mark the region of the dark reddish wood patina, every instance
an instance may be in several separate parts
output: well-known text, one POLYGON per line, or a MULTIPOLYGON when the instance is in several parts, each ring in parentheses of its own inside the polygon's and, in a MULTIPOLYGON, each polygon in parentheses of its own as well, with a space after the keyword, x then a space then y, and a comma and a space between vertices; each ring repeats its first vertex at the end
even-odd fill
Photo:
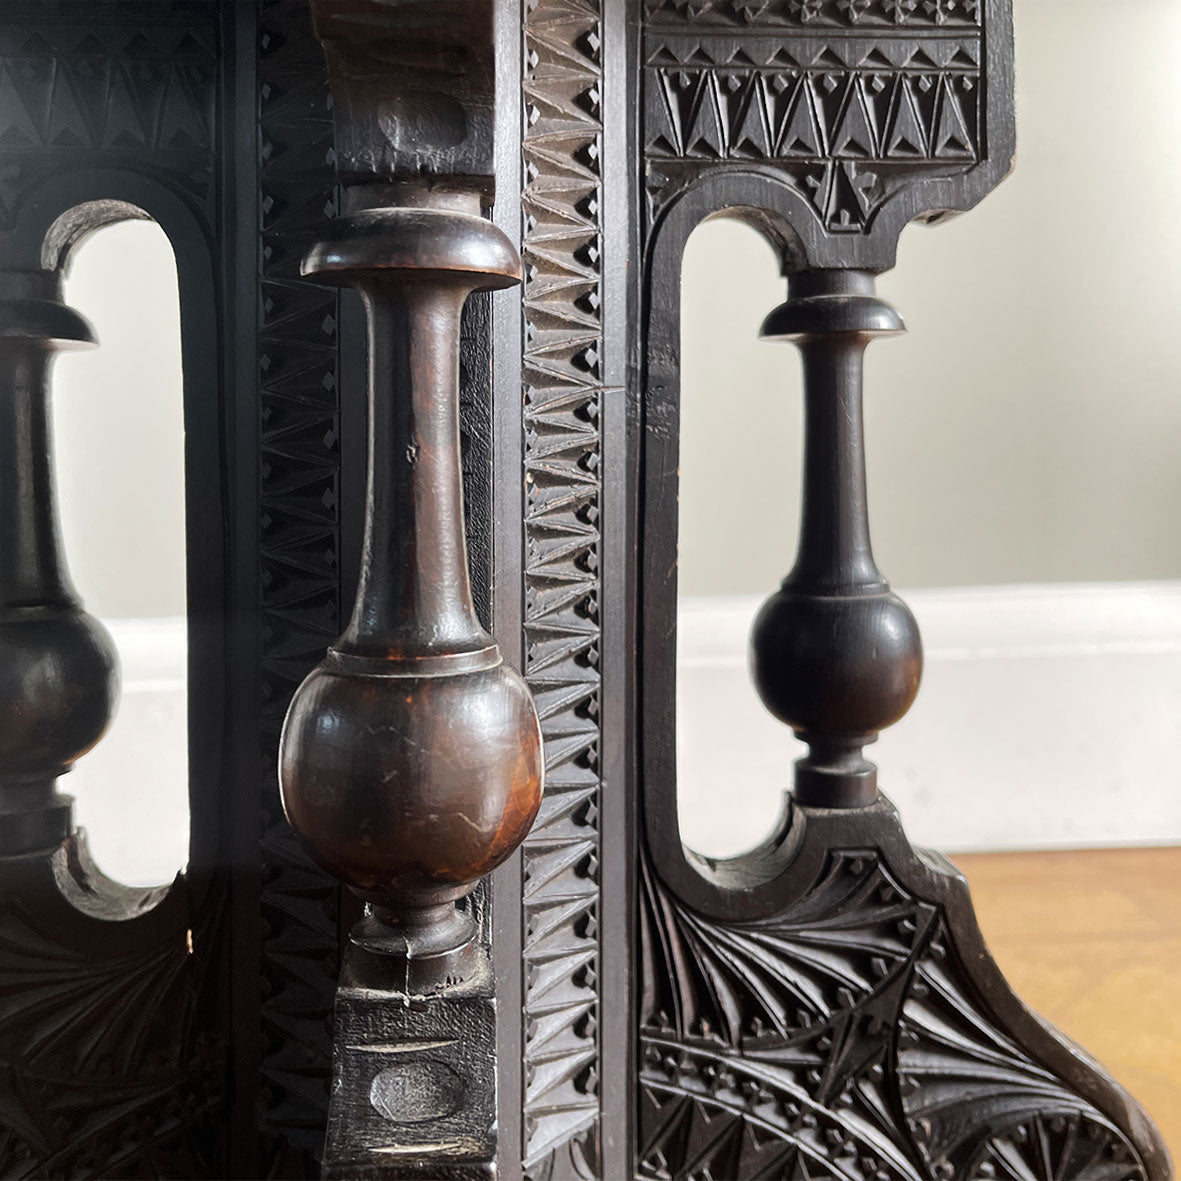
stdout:
POLYGON ((370 966, 366 980, 414 985, 461 975, 456 956, 473 946, 477 926, 453 904, 518 847, 541 804, 540 727, 527 689, 475 615, 463 528, 458 395, 458 343, 461 308, 472 290, 508 287, 519 281, 519 258, 504 234, 479 214, 479 201, 423 195, 424 204, 366 207, 338 219, 305 260, 304 273, 359 288, 369 322, 370 392, 368 497, 361 579, 350 625, 293 698, 281 746, 281 779, 287 817, 316 861, 374 906, 355 945, 405 961, 386 970, 370 966))

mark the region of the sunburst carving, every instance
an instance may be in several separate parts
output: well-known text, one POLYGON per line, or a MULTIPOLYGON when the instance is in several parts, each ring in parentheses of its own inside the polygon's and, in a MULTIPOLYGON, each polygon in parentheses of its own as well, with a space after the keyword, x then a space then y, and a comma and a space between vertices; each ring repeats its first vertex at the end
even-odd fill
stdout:
MULTIPOLYGON (((644 1178, 835 1177, 851 1181, 928 1181, 990 1176, 1031 1181, 1145 1181, 1149 1172, 1137 1149, 1112 1120, 1007 1030, 988 1004, 954 937, 942 899, 922 896, 905 878, 932 871, 916 857, 901 875, 861 825, 850 847, 835 837, 831 820, 826 835, 804 834, 819 867, 811 881, 785 883, 783 911, 760 920, 723 923, 705 916, 671 895, 646 856, 643 862, 640 940, 643 986, 640 1026, 641 1073, 639 1171, 644 1178)), ((885 845, 893 822, 885 808, 877 810, 885 845)))

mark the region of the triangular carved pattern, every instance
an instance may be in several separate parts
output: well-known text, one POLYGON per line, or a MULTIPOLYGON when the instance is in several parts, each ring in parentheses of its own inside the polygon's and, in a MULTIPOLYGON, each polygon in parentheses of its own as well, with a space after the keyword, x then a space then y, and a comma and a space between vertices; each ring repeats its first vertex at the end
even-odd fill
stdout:
POLYGON ((986 83, 982 60, 983 7, 944 3, 937 20, 934 0, 916 0, 913 9, 903 0, 815 0, 815 14, 804 20, 805 2, 712 4, 705 0, 653 5, 643 31, 642 126, 649 222, 698 178, 739 163, 772 166, 780 179, 804 198, 828 234, 867 234, 882 206, 911 182, 961 174, 983 160, 986 83), (766 35, 760 27, 778 20, 791 34, 766 35), (902 35, 886 37, 879 30, 887 24, 902 35))
POLYGON ((794 70, 775 72, 660 66, 645 70, 645 153, 650 161, 687 160, 825 161, 834 159, 920 165, 930 162, 974 162, 979 156, 979 70, 794 70))
POLYGON ((691 22, 694 28, 825 28, 857 29, 885 27, 923 29, 979 28, 982 20, 984 0, 645 0, 645 18, 648 23, 674 26, 691 22))
POLYGON ((655 1181, 834 1177, 852 1181, 948 1181, 960 1177, 1143 1181, 1146 1172, 1129 1142, 1094 1108, 997 1028, 966 979, 940 907, 913 896, 895 880, 875 849, 834 849, 812 887, 781 915, 755 922, 721 924, 700 916, 669 893, 645 857, 642 865, 639 1176, 655 1181))
POLYGON ((523 80, 524 450, 526 493, 525 546, 525 673, 542 720, 547 784, 538 820, 523 847, 525 1171, 530 1178, 597 1175, 598 1135, 599 810, 600 672, 599 558, 601 354, 601 26, 598 0, 540 0, 525 7, 523 80))
POLYGON ((278 792, 276 756, 281 728, 292 693, 342 629, 339 534, 338 292, 299 278, 299 263, 319 227, 336 212, 335 177, 332 160, 333 133, 324 61, 303 0, 267 0, 260 9, 258 58, 260 179, 259 208, 259 572, 262 622, 260 755, 262 764, 261 831, 263 937, 261 951, 262 1091, 260 1101, 266 1176, 314 1175, 326 1120, 331 1059, 330 1018, 337 981, 339 886, 304 855, 284 818, 278 792))
POLYGON ((37 19, 36 5, 23 14, 7 13, 0 35, 0 150, 6 162, 0 173, 0 225, 6 220, 20 192, 50 173, 69 166, 70 155, 101 152, 109 163, 124 152, 134 157, 136 170, 164 171, 202 196, 209 192, 218 68, 215 28, 188 19, 148 26, 124 24, 113 18, 87 25, 53 24, 37 19))

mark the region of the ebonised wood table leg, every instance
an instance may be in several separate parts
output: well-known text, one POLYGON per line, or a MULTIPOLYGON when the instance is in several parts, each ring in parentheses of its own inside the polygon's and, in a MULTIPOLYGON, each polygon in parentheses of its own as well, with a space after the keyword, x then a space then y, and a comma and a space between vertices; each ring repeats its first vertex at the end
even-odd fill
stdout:
MULTIPOLYGON (((922 657, 917 626, 874 564, 869 539, 861 407, 863 354, 872 339, 902 331, 899 315, 873 293, 876 276, 894 265, 898 234, 909 221, 972 208, 1007 174, 1014 153, 1011 5, 1005 0, 908 4, 870 0, 718 5, 649 0, 640 12, 641 176, 639 322, 630 335, 639 383, 639 714, 641 832, 639 845, 636 1172, 645 1179, 836 1176, 856 1181, 1015 1178, 1139 1181, 1172 1176, 1168 1153, 1143 1109, 1084 1052, 1033 1014, 1010 989, 984 946, 965 881, 948 860, 910 844, 862 749, 907 711, 919 686, 922 657), (800 544, 794 567, 764 605, 753 629, 750 666, 763 703, 807 744, 780 822, 757 849, 721 861, 684 848, 676 818, 675 635, 681 258, 694 227, 716 215, 742 220, 762 233, 779 257, 789 296, 765 321, 763 335, 796 344, 803 360, 805 433, 800 544)), ((743 790, 742 783, 718 783, 718 793, 743 790)))
POLYGON ((334 96, 338 171, 344 184, 343 213, 327 225, 304 261, 304 274, 360 291, 368 327, 369 454, 360 584, 351 622, 292 700, 280 748, 281 780, 287 816, 312 858, 366 902, 366 914, 349 936, 335 1009, 333 1094, 323 1164, 328 1177, 461 1177, 493 1175, 496 1165, 496 991, 485 937, 461 899, 520 846, 541 805, 541 731, 529 691, 476 617, 470 584, 463 511, 458 394, 461 311, 470 293, 512 287, 520 281, 520 259, 512 242, 481 213, 491 190, 492 11, 487 3, 422 5, 398 0, 322 0, 312 6, 334 96))
POLYGON ((916 621, 874 564, 869 540, 862 419, 862 358, 870 340, 903 331, 898 313, 873 294, 873 275, 849 269, 791 274, 788 300, 766 317, 762 336, 794 343, 802 353, 805 403, 802 517, 797 562, 756 618, 751 641, 752 675, 766 707, 807 743, 783 827, 757 851, 728 861, 683 860, 677 877, 646 852, 640 936, 646 985, 641 1021, 640 1175, 649 1178, 835 1175, 862 1179, 1028 1177, 1130 1180, 1171 1176, 1167 1152, 1143 1110, 1083 1052, 1021 1005, 986 951, 962 876, 943 857, 911 847, 861 748, 904 714, 919 688, 921 647, 916 621))

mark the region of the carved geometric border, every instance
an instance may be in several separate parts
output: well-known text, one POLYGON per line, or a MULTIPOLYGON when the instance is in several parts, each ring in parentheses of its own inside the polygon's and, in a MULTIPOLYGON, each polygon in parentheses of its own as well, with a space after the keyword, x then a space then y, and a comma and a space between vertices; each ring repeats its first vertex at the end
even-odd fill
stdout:
POLYGON ((331 1056, 330 1019, 337 982, 339 885, 310 863, 287 824, 279 801, 276 758, 281 727, 293 691, 337 636, 341 625, 338 291, 300 279, 299 264, 317 229, 334 214, 336 202, 332 123, 324 59, 303 0, 264 0, 259 13, 258 76, 259 196, 259 572, 261 631, 261 925, 261 1116, 266 1175, 314 1175, 326 1119, 331 1056))
POLYGON ((75 168, 82 172, 100 165, 152 176, 204 204, 208 212, 216 161, 213 154, 218 117, 218 29, 213 14, 196 9, 185 17, 158 4, 154 13, 108 10, 99 15, 95 5, 68 6, 45 4, 5 7, 0 25, 0 143, 5 165, 0 172, 0 225, 6 224, 21 196, 44 178, 75 168))
POLYGON ((598 1147, 600 696, 600 562, 602 349, 601 292, 602 11, 597 0, 528 0, 523 6, 523 340, 525 524, 525 672, 541 718, 546 760, 546 792, 537 822, 523 849, 525 1171, 531 1177, 564 1174, 595 1176, 598 1147))
POLYGON ((776 29, 818 29, 871 30, 879 33, 884 30, 904 31, 925 28, 950 29, 980 27, 984 0, 644 0, 645 23, 713 25, 740 30, 754 26, 776 29))
POLYGON ((1011 8, 1009 0, 646 0, 640 25, 640 93, 641 151, 646 199, 642 211, 650 227, 658 223, 701 182, 745 180, 747 205, 791 217, 793 265, 882 268, 893 265, 897 235, 908 220, 971 207, 1003 178, 1012 161, 1014 133, 1011 98, 1011 8))
POLYGON ((643 142, 651 216, 700 176, 725 165, 732 170, 772 165, 778 178, 798 192, 828 234, 865 233, 880 208, 903 187, 922 177, 949 176, 978 164, 986 154, 983 10, 937 22, 921 5, 896 25, 885 10, 867 0, 844 0, 824 19, 805 20, 763 4, 730 5, 711 11, 702 4, 693 24, 645 24, 643 42, 643 142), (743 9, 745 21, 726 21, 725 9, 743 9))

